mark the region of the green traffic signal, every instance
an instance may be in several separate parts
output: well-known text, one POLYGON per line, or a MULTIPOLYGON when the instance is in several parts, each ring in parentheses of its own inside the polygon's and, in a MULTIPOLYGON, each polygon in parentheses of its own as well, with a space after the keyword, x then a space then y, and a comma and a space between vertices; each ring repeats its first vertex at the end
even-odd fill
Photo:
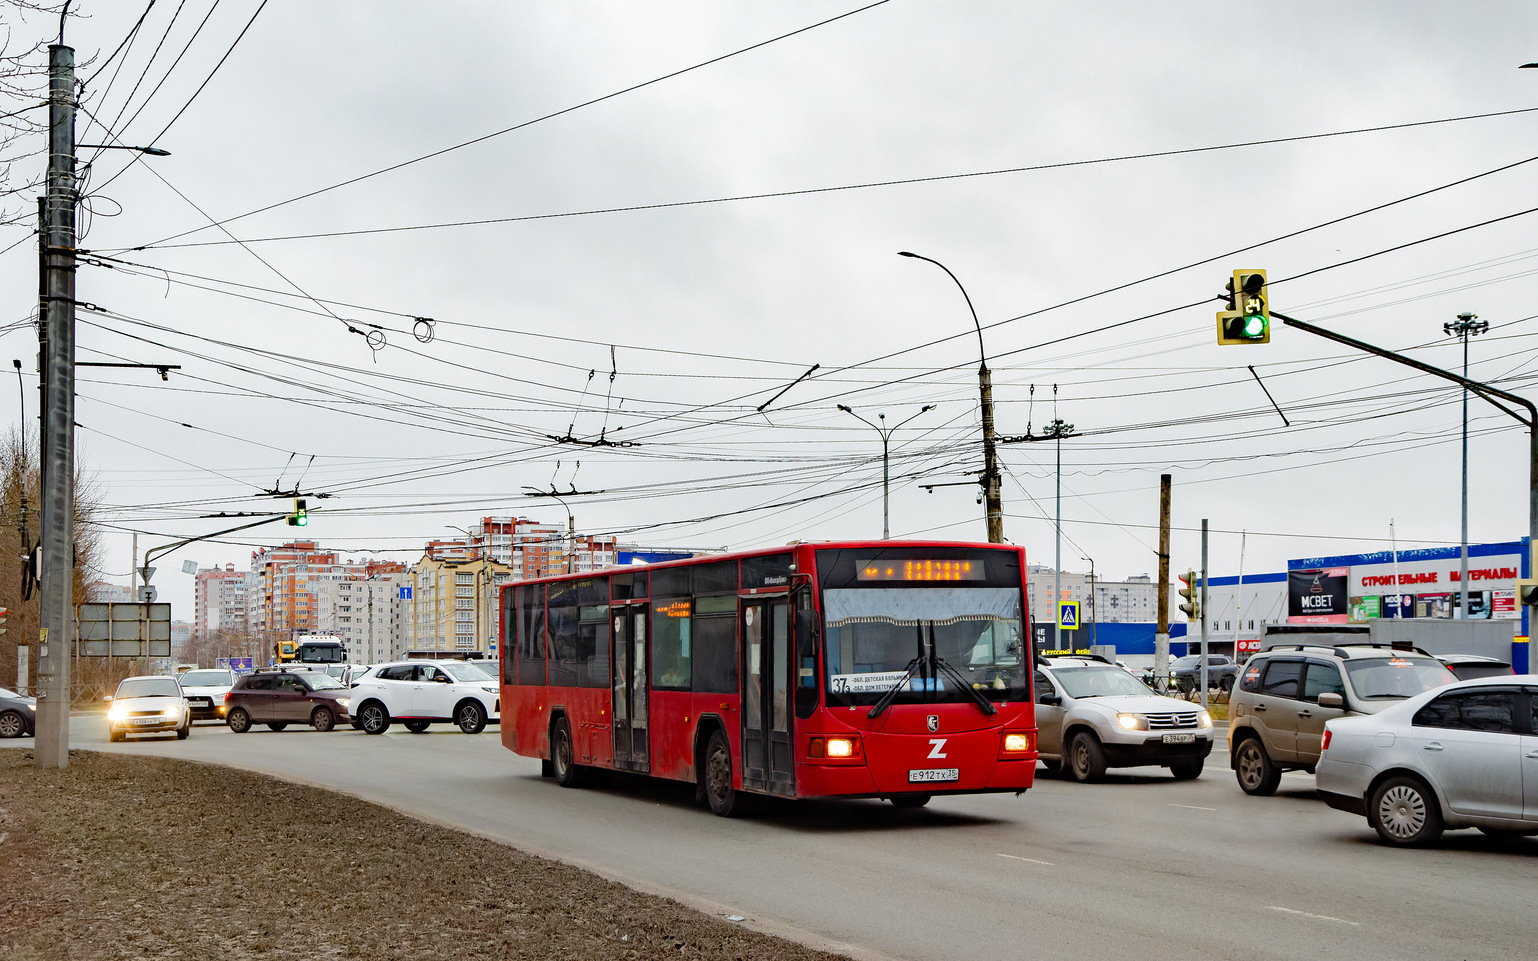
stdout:
POLYGON ((1266 274, 1264 270, 1235 270, 1228 286, 1228 309, 1217 313, 1217 341, 1221 345, 1269 343, 1270 316, 1266 274))
POLYGON ((307 526, 307 509, 304 499, 295 499, 294 506, 294 511, 286 516, 286 522, 288 526, 307 526))
POLYGON ((1242 320, 1242 333, 1245 338, 1255 339, 1265 335, 1267 328, 1266 317, 1256 314, 1245 316, 1242 320))

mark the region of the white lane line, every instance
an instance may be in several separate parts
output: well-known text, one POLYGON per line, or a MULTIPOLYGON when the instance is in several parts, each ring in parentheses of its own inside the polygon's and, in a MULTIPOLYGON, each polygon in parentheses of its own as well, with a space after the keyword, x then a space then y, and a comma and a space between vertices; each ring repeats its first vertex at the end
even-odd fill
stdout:
POLYGON ((1274 910, 1285 913, 1297 915, 1313 919, 1335 922, 1353 926, 1360 926, 1359 922, 1350 921, 1343 919, 1333 917, 1314 914, 1298 910, 1277 906, 1269 906, 1269 910, 1274 910))
POLYGON ((997 856, 1010 859, 1019 860, 1035 864, 1047 866, 1055 866, 1052 862, 1048 862, 1029 858, 1011 855, 998 852, 997 856))
POLYGON ((1218 810, 1213 808, 1174 803, 1170 803, 1169 806, 1188 809, 1206 811, 1212 812, 1218 810))

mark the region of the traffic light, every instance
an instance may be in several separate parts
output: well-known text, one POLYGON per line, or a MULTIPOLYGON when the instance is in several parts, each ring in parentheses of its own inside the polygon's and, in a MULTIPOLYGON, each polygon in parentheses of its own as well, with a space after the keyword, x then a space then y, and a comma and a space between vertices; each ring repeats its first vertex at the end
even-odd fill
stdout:
POLYGON ((1192 623, 1200 619, 1200 602, 1198 594, 1197 574, 1189 569, 1186 573, 1178 575, 1178 579, 1185 585, 1178 592, 1181 597, 1185 598, 1185 603, 1179 604, 1179 610, 1183 612, 1192 623))
POLYGON ((1268 343, 1270 322, 1269 301, 1265 270, 1235 270, 1229 283, 1229 310, 1217 312, 1217 331, 1219 345, 1268 343))
POLYGON ((1538 603, 1538 580, 1532 579, 1518 579, 1515 583, 1518 604, 1522 606, 1530 606, 1538 603))
POLYGON ((305 499, 297 498, 294 503, 294 511, 286 517, 288 526, 307 526, 307 512, 305 499))

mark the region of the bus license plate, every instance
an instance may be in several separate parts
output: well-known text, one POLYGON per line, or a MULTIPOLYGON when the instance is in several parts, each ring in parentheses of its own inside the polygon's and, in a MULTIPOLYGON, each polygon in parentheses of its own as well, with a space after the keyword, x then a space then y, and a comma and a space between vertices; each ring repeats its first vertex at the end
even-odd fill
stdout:
POLYGON ((959 781, 959 769, 953 768, 945 769, 910 769, 907 780, 911 783, 954 781, 959 781))
POLYGON ((1162 740, 1164 744, 1189 744, 1195 742, 1195 734, 1164 734, 1162 740))

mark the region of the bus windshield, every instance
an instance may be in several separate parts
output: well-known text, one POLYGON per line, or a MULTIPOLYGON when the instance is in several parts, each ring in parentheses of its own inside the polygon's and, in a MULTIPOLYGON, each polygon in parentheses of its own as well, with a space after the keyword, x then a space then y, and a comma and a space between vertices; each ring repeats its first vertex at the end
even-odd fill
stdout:
POLYGON ((972 701, 972 695, 960 689, 946 674, 923 663, 905 680, 911 662, 924 658, 926 644, 933 643, 935 656, 957 671, 974 689, 991 701, 1028 700, 1028 672, 1023 658, 1024 638, 1020 591, 1016 588, 970 587, 829 589, 824 594, 826 688, 828 706, 874 705, 895 686, 901 685, 895 704, 972 701))

